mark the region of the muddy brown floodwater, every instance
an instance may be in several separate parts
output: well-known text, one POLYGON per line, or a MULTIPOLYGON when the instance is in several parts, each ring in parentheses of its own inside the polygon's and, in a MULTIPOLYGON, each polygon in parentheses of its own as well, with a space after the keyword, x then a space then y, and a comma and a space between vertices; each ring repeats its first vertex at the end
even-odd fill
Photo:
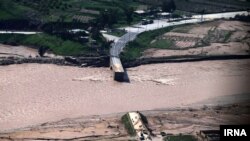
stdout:
POLYGON ((88 115, 98 115, 124 112, 134 110, 149 110, 188 106, 211 99, 217 99, 218 105, 220 102, 219 98, 233 95, 236 97, 250 92, 250 82, 249 78, 250 70, 250 59, 244 60, 214 61, 209 61, 182 63, 173 63, 146 65, 127 69, 130 80, 130 83, 119 83, 113 81, 112 72, 107 68, 83 68, 63 66, 34 64, 27 64, 4 66, 0 66, 0 131, 5 131, 28 126, 47 122, 60 120, 66 118, 71 118, 88 115))

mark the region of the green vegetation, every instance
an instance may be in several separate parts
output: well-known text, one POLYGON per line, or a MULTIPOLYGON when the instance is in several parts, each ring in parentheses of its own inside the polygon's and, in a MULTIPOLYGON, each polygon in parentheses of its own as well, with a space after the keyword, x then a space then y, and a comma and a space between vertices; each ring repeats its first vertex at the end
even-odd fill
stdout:
POLYGON ((165 49, 171 47, 173 45, 172 41, 165 39, 159 39, 161 40, 156 40, 155 42, 150 45, 150 46, 154 48, 158 48, 165 49))
POLYGON ((126 115, 123 115, 121 119, 123 124, 124 124, 125 127, 127 131, 130 136, 135 136, 136 135, 136 131, 134 129, 132 125, 128 114, 124 114, 126 115))
POLYGON ((228 31, 225 35, 224 38, 224 42, 227 42, 231 36, 233 32, 232 31, 228 31))
POLYGON ((171 1, 163 1, 162 6, 162 11, 167 12, 172 12, 176 10, 176 6, 174 0, 169 0, 171 1))
POLYGON ((40 47, 48 48, 50 50, 54 53, 60 55, 74 55, 89 54, 91 53, 91 49, 77 42, 75 42, 68 40, 64 40, 58 37, 49 35, 47 34, 26 35, 12 34, 0 34, 0 43, 10 44, 15 45, 26 45, 37 49, 40 47))
POLYGON ((229 7, 225 11, 231 11, 237 9, 241 10, 247 8, 250 4, 249 2, 237 0, 223 0, 210 0, 214 2, 208 2, 205 0, 201 0, 198 2, 194 1, 182 0, 174 0, 164 1, 161 5, 161 2, 153 0, 146 0, 148 1, 140 0, 83 0, 85 1, 79 0, 0 0, 0 20, 11 19, 18 19, 23 18, 34 19, 32 18, 38 19, 44 22, 51 22, 60 21, 71 22, 75 19, 83 19, 86 17, 98 18, 102 12, 106 11, 110 9, 116 11, 116 16, 119 20, 118 19, 116 25, 122 25, 130 23, 133 20, 137 20, 141 18, 134 15, 132 16, 131 12, 139 7, 150 6, 147 8, 156 7, 162 7, 163 11, 174 11, 175 9, 179 12, 193 12, 197 13, 204 9, 208 9, 205 12, 209 13, 214 12, 218 12, 225 9, 217 7, 224 3, 231 4, 231 8, 229 7))
POLYGON ((169 48, 172 44, 170 41, 164 40, 161 39, 151 44, 151 41, 156 39, 159 36, 167 32, 168 32, 174 28, 172 27, 166 27, 168 28, 156 29, 158 30, 149 31, 142 33, 133 41, 128 43, 128 44, 125 49, 124 53, 121 54, 121 59, 125 61, 130 61, 135 60, 135 59, 140 57, 141 56, 143 51, 150 48, 169 48))
MULTIPOLYGON (((1 35, 1 42, 4 43, 19 44, 31 46, 36 48, 43 47, 47 47, 55 53, 62 55, 75 55, 89 53, 97 54, 97 50, 105 50, 109 44, 103 43, 105 41, 99 33, 99 31, 107 27, 110 28, 115 28, 136 23, 138 23, 143 18, 150 18, 149 15, 142 16, 136 15, 133 11, 140 7, 146 7, 151 10, 152 15, 157 14, 152 12, 158 8, 162 8, 163 11, 172 12, 177 11, 173 14, 177 15, 182 14, 196 13, 202 10, 207 9, 205 12, 221 12, 221 10, 230 11, 240 9, 245 9, 249 2, 230 0, 230 4, 236 4, 236 8, 232 5, 226 8, 218 8, 222 4, 229 0, 211 0, 213 3, 203 0, 200 2, 184 0, 169 0, 164 2, 152 0, 0 0, 0 26, 1 30, 24 30, 41 31, 45 34, 33 35, 28 35, 21 37, 21 35, 16 35, 9 37, 9 35, 1 35), (65 33, 71 29, 83 29, 89 31, 92 39, 96 40, 95 46, 100 47, 97 49, 93 49, 89 43, 76 42, 76 41, 84 38, 87 40, 87 35, 76 35, 65 33)), ((152 43, 150 42, 163 33, 168 31, 171 29, 169 28, 143 33, 134 41, 129 43, 124 55, 122 55, 122 59, 129 60, 133 60, 141 56, 141 54, 145 49, 152 48, 168 48, 173 44, 170 41, 158 39, 152 43)), ((121 36, 125 33, 122 32, 112 32, 111 35, 121 36)), ((226 34, 225 41, 231 36, 226 34)))
POLYGON ((36 18, 45 22, 52 21, 62 20, 62 18, 64 18, 63 20, 72 20, 68 18, 73 14, 69 12, 74 8, 66 1, 68 0, 39 0, 41 1, 33 0, 1 0, 0 3, 1 11, 8 14, 0 15, 0 20, 7 19, 22 19, 20 18, 29 19, 36 18))
POLYGON ((85 1, 79 0, 38 0, 0 0, 0 20, 13 19, 18 19, 27 18, 33 20, 35 18, 44 22, 55 22, 57 21, 72 22, 75 20, 84 20, 88 19, 97 18, 101 15, 100 14, 108 10, 116 11, 114 16, 118 18, 117 24, 123 24, 129 22, 131 22, 132 18, 131 13, 135 9, 142 4, 133 0, 89 0, 85 1))
POLYGON ((192 27, 191 25, 189 26, 185 26, 178 28, 176 28, 172 30, 173 32, 182 33, 188 33, 192 27))
MULTIPOLYGON (((139 17, 133 14, 133 11, 142 4, 133 0, 88 0, 86 1, 78 0, 15 0, 0 0, 0 26, 1 30, 39 31, 44 32, 44 34, 23 36, 19 35, 1 35, 1 42, 8 44, 16 44, 32 46, 33 48, 47 47, 55 53, 62 55, 76 55, 88 53, 92 56, 92 54, 108 54, 107 50, 110 44, 105 40, 99 32, 106 27, 111 28, 132 24, 139 21, 142 17, 139 17), (89 35, 74 33, 68 33, 68 31, 72 29, 83 29, 91 33, 89 35)), ((114 35, 121 36, 125 33, 121 31, 122 32, 114 32, 114 35)))
POLYGON ((33 12, 31 8, 20 5, 19 5, 13 1, 9 0, 1 0, 0 3, 0 20, 13 19, 20 19, 25 17, 25 13, 29 12, 27 11, 33 12))
POLYGON ((168 136, 163 140, 166 141, 197 141, 197 140, 194 136, 190 135, 179 135, 175 136, 168 136))
POLYGON ((209 43, 216 43, 214 42, 220 43, 224 43, 228 42, 228 41, 233 33, 233 31, 223 30, 219 30, 215 28, 213 28, 209 30, 208 33, 202 41, 202 43, 203 45, 201 46, 206 46, 211 44, 209 43))

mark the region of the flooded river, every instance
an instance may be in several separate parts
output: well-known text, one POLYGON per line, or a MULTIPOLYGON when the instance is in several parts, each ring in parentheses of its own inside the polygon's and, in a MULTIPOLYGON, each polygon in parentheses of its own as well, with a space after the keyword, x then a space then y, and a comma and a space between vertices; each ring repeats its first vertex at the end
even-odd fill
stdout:
POLYGON ((250 60, 231 60, 229 61, 209 61, 182 63, 174 63, 145 65, 127 69, 130 80, 130 83, 122 83, 114 82, 112 72, 107 68, 83 68, 42 64, 27 64, 4 66, 0 66, 0 131, 4 131, 57 120, 87 115, 98 115, 115 113, 138 110, 148 110, 187 106, 207 100, 227 96, 245 94, 250 92, 249 84, 250 84, 249 76, 250 72, 250 60))

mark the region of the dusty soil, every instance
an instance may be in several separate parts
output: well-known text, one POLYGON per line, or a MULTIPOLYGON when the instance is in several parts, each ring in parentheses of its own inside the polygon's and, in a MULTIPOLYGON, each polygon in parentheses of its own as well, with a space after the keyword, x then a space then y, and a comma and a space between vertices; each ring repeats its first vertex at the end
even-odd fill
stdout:
POLYGON ((144 52, 144 56, 142 56, 146 58, 149 57, 168 57, 173 56, 192 55, 249 55, 250 53, 250 47, 249 45, 245 43, 235 42, 231 42, 229 43, 223 43, 225 44, 217 43, 213 43, 209 46, 197 48, 192 48, 185 50, 174 50, 156 49, 148 49, 148 50, 144 52))
POLYGON ((221 20, 213 22, 205 23, 199 25, 191 25, 177 28, 172 31, 165 34, 160 38, 173 41, 175 44, 169 49, 149 49, 144 52, 144 57, 162 57, 167 56, 190 55, 246 55, 250 55, 250 37, 249 30, 250 24, 238 21, 226 21, 221 20))
MULTIPOLYGON (((249 104, 240 103, 242 104, 237 104, 222 106, 207 106, 191 108, 179 108, 164 110, 147 111, 141 112, 147 117, 148 123, 148 128, 151 130, 155 140, 162 140, 160 133, 163 132, 170 134, 177 134, 181 133, 186 134, 192 134, 196 135, 201 130, 218 130, 220 124, 245 124, 249 123, 250 114, 249 111, 249 104)), ((18 130, 8 133, 0 133, 0 139, 4 141, 17 140, 44 140, 48 139, 53 140, 72 140, 76 141, 81 140, 96 140, 105 141, 111 140, 128 141, 134 139, 133 137, 129 137, 120 119, 124 113, 120 113, 118 114, 114 114, 102 116, 94 116, 82 117, 70 119, 64 119, 60 121, 54 122, 50 122, 39 125, 18 130)))
MULTIPOLYGON (((39 56, 37 49, 29 48, 31 47, 21 46, 13 46, 0 44, 0 57, 23 57, 21 58, 35 57, 39 56)), ((50 57, 56 57, 54 54, 50 53, 45 53, 44 57, 45 56, 50 57)), ((56 56, 58 57, 60 56, 56 56)))
POLYGON ((107 68, 82 68, 51 65, 28 64, 4 66, 0 66, 0 75, 1 79, 0 84, 0 132, 5 131, 58 120, 66 118, 72 118, 80 116, 99 115, 138 110, 148 110, 178 107, 184 107, 213 98, 218 98, 217 103, 221 104, 228 103, 235 103, 241 94, 249 94, 250 90, 249 86, 250 60, 232 60, 230 61, 210 61, 183 63, 158 64, 141 66, 127 69, 130 83, 119 83, 113 81, 112 72, 107 68), (237 95, 237 97, 223 102, 224 96, 237 95))

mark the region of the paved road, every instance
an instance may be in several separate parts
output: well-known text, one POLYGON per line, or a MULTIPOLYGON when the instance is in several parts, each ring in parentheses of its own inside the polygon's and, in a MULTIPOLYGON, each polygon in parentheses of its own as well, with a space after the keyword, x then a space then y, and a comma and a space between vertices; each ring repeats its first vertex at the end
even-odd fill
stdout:
POLYGON ((38 32, 26 31, 0 31, 0 34, 22 34, 27 35, 38 34, 42 32, 38 32))
MULTIPOLYGON (((173 26, 177 25, 181 25, 191 23, 197 23, 201 22, 201 16, 202 15, 195 15, 190 19, 182 20, 180 21, 170 22, 169 23, 167 19, 161 20, 154 20, 154 22, 153 24, 143 25, 137 24, 131 27, 126 27, 121 29, 125 29, 128 33, 127 33, 124 35, 118 40, 113 44, 110 50, 110 56, 113 57, 119 58, 119 55, 128 42, 134 40, 138 34, 149 30, 153 30, 165 27, 173 26)), ((243 14, 247 15, 250 13, 246 11, 241 11, 239 12, 229 12, 225 13, 209 14, 205 14, 203 15, 203 19, 202 21, 210 21, 215 19, 228 18, 234 17, 235 15, 239 14, 243 14)), ((121 66, 121 64, 118 65, 121 66)))
POLYGON ((137 32, 128 32, 128 33, 122 36, 118 41, 114 43, 110 51, 110 55, 113 57, 119 57, 119 55, 124 47, 126 46, 126 42, 127 43, 130 41, 134 40, 139 33, 137 32))
MULTIPOLYGON (((138 24, 133 26, 134 27, 128 27, 122 28, 129 32, 133 32, 140 33, 149 30, 153 30, 161 28, 170 26, 179 25, 190 23, 197 23, 201 22, 201 15, 195 15, 191 17, 193 18, 191 19, 184 20, 173 22, 168 22, 168 20, 167 19, 163 20, 154 20, 154 22, 153 24, 143 25, 138 24)), ((203 21, 210 21, 215 19, 228 18, 233 17, 238 14, 244 14, 246 15, 250 13, 246 11, 242 11, 240 12, 229 12, 225 13, 209 14, 204 14, 203 17, 203 21)))

